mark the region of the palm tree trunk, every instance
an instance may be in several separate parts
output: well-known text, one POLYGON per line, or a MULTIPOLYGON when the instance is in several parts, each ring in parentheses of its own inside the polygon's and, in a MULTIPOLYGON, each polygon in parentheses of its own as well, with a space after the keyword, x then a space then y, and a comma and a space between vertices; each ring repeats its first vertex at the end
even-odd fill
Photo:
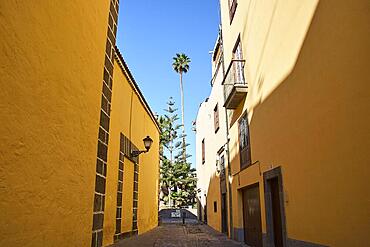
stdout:
POLYGON ((186 150, 185 133, 184 116, 184 98, 183 89, 182 76, 182 72, 180 72, 180 86, 181 98, 182 116, 182 132, 183 138, 182 136, 183 141, 182 146, 183 157, 183 161, 186 162, 186 150))

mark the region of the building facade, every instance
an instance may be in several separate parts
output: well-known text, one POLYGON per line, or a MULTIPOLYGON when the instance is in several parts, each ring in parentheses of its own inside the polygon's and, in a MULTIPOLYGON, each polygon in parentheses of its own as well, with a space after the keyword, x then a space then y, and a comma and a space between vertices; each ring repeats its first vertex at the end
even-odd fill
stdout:
POLYGON ((224 102, 223 97, 222 82, 224 71, 222 50, 220 44, 220 36, 218 38, 214 48, 212 58, 212 79, 210 83, 212 88, 209 98, 204 101, 200 105, 195 123, 196 129, 196 164, 198 183, 197 181, 198 195, 198 215, 199 219, 207 223, 214 228, 223 232, 227 232, 227 195, 226 197, 227 190, 225 165, 228 158, 226 150, 227 137, 226 120, 226 112, 223 106, 224 102))
MULTIPOLYGON (((364 0, 349 1, 260 1, 220 0, 222 29, 221 46, 223 50, 225 73, 223 80, 224 106, 227 110, 228 149, 230 162, 226 172, 227 184, 231 184, 228 195, 229 237, 253 246, 365 246, 369 241, 369 187, 366 182, 369 169, 370 154, 367 149, 370 145, 370 134, 369 130, 370 78, 365 71, 369 65, 370 37, 367 33, 370 27, 369 2, 364 0)), ((221 222, 220 216, 209 213, 210 203, 222 195, 213 193, 207 194, 207 222, 221 222)), ((216 183, 211 175, 208 184, 216 183)), ((201 154, 197 145, 197 155, 201 154)), ((198 115, 198 119, 206 118, 198 115)))
POLYGON ((159 128, 151 111, 121 55, 115 47, 119 4, 117 0, 95 2, 47 1, 29 2, 5 1, 0 4, 0 48, 1 59, 0 76, 2 85, 0 105, 2 113, 1 121, 0 168, 0 191, 2 198, 0 205, 1 224, 0 229, 0 246, 106 246, 121 238, 145 232, 157 225, 158 205, 159 128), (143 139, 146 135, 154 139, 150 150, 136 158, 131 155, 131 151, 144 149, 143 139))

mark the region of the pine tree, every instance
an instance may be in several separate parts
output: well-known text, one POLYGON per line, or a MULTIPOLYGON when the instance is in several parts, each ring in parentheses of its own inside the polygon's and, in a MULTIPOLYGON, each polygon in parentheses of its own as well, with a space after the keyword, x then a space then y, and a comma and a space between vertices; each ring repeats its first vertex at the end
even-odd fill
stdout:
POLYGON ((177 113, 177 109, 174 101, 171 97, 167 103, 166 114, 158 118, 161 130, 161 135, 160 139, 161 143, 160 153, 161 159, 161 166, 160 170, 161 178, 161 191, 163 195, 161 199, 165 204, 169 204, 171 207, 171 199, 175 204, 172 206, 181 207, 195 204, 196 188, 196 176, 195 169, 191 169, 191 164, 186 161, 186 158, 191 156, 185 153, 183 147, 189 145, 180 140, 184 140, 183 136, 177 134, 182 125, 176 124, 179 119, 177 113), (170 154, 168 159, 165 153, 170 154))
POLYGON ((179 119, 177 112, 178 109, 175 107, 175 103, 172 97, 170 97, 167 103, 167 108, 163 110, 167 113, 157 119, 161 129, 160 144, 160 148, 161 166, 160 170, 161 184, 161 191, 164 196, 160 199, 171 206, 171 194, 175 186, 174 167, 174 153, 180 148, 181 142, 177 142, 178 136, 178 131, 182 125, 178 125, 177 122, 179 119), (169 159, 165 154, 165 149, 169 155, 169 159))

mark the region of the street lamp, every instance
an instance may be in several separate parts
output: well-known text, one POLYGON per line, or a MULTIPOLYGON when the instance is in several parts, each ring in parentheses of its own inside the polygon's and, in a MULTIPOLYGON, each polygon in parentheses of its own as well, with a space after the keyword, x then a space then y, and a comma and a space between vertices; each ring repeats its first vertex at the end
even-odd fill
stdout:
POLYGON ((153 142, 153 140, 148 136, 143 139, 144 145, 144 146, 146 150, 140 150, 142 151, 136 150, 132 151, 131 154, 132 157, 136 157, 140 155, 141 153, 145 153, 148 152, 153 142))

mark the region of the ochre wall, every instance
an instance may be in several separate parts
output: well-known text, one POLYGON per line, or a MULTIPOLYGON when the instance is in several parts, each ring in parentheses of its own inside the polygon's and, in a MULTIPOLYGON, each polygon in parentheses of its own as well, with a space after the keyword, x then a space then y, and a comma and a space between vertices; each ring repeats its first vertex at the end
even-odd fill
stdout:
POLYGON ((0 246, 89 246, 91 240, 93 195, 94 191, 96 152, 105 45, 108 15, 109 1, 17 1, 9 0, 0 2, 0 76, 1 80, 0 101, 1 116, 0 155, 1 162, 0 169, 0 217, 2 223, 0 227, 0 246))
POLYGON ((123 196, 122 203, 123 207, 122 208, 122 215, 121 232, 128 232, 132 231, 133 207, 133 197, 134 167, 134 163, 128 159, 126 157, 125 159, 124 168, 123 193, 122 198, 123 196))
MULTIPOLYGON (((243 227, 241 200, 237 189, 260 181, 263 232, 266 232, 264 203, 263 182, 259 174, 259 164, 262 172, 281 165, 283 180, 287 229, 287 237, 330 246, 362 246, 370 241, 368 233, 370 231, 369 214, 370 205, 369 200, 368 179, 370 155, 368 149, 370 145, 370 116, 369 112, 370 98, 370 78, 368 73, 370 49, 369 44, 370 3, 364 0, 348 1, 324 0, 326 1, 289 1, 281 4, 276 1, 245 1, 250 4, 241 1, 237 11, 245 11, 246 17, 238 17, 234 20, 239 27, 233 27, 224 31, 225 47, 228 51, 230 60, 231 48, 237 36, 237 30, 241 31, 243 50, 246 60, 245 71, 250 90, 246 99, 233 114, 234 123, 230 130, 231 142, 232 171, 237 173, 240 169, 238 142, 237 119, 247 108, 249 113, 252 162, 260 161, 233 177, 233 203, 234 227, 243 227)), ((229 16, 224 13, 223 19, 229 16)))
POLYGON ((287 229, 289 237, 333 246, 362 246, 370 241, 368 234, 370 230, 369 217, 370 204, 369 199, 368 180, 370 155, 368 148, 370 144, 370 116, 369 112, 370 100, 370 76, 366 71, 369 66, 370 38, 366 33, 370 26, 370 3, 366 1, 320 1, 293 71, 266 100, 255 108, 251 124, 252 156, 263 164, 282 165, 286 201, 285 205, 286 211, 287 229))
POLYGON ((211 177, 209 181, 209 184, 207 194, 207 224, 213 228, 218 231, 221 231, 221 200, 220 183, 220 179, 214 172, 211 177), (217 204, 217 210, 218 211, 214 212, 214 202, 218 203, 217 204))
POLYGON ((141 120, 138 119, 137 122, 142 121, 145 123, 143 129, 146 131, 141 133, 146 134, 137 138, 141 138, 137 145, 142 150, 144 147, 142 143, 142 139, 148 134, 155 140, 149 152, 140 156, 139 173, 139 186, 138 219, 138 225, 139 235, 152 229, 158 225, 158 197, 159 175, 159 133, 156 127, 152 124, 148 124, 150 122, 149 118, 146 114, 146 116, 141 118, 141 120))
MULTIPOLYGON (((159 159, 159 132, 154 122, 149 115, 130 82, 115 59, 114 70, 110 130, 110 140, 108 152, 108 160, 107 189, 105 205, 104 232, 104 237, 103 246, 113 243, 113 238, 115 231, 117 194, 118 174, 118 165, 120 145, 120 133, 122 133, 132 141, 140 150, 144 150, 143 142, 143 138, 149 135, 154 141, 149 152, 140 155, 139 160, 138 226, 139 234, 147 231, 158 225, 158 201, 159 159)), ((124 168, 122 222, 121 233, 132 231, 133 181, 134 164, 125 157, 124 168)))

